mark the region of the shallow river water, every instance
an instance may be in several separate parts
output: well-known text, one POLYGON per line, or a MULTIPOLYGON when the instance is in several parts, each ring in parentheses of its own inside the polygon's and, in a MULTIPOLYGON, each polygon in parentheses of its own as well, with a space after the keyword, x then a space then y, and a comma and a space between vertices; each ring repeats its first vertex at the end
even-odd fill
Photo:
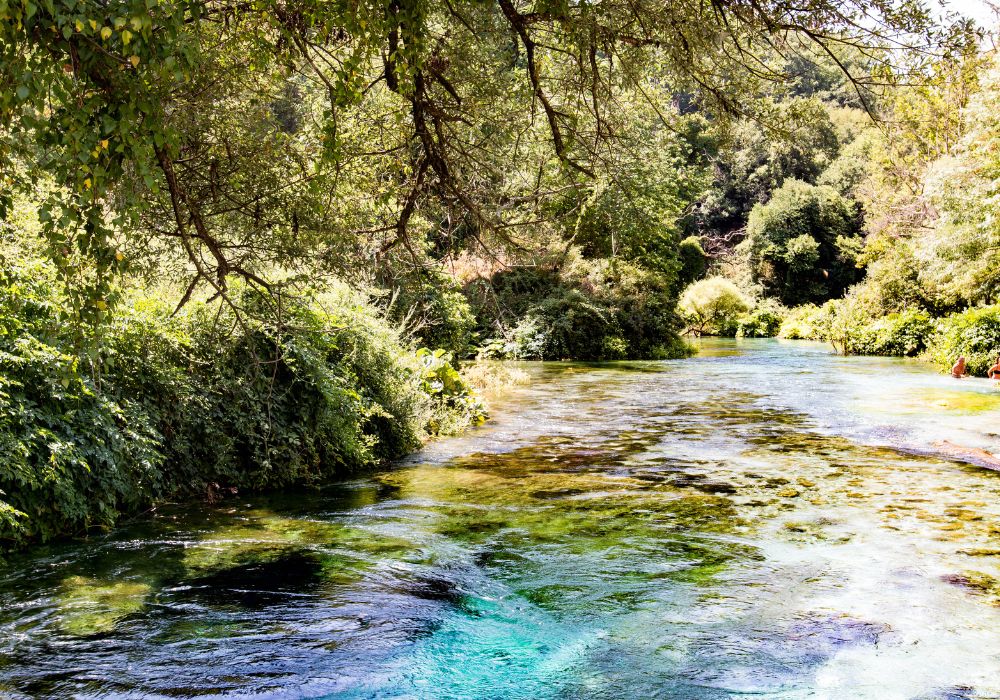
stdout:
POLYGON ((102 539, 44 547, 0 565, 0 697, 525 698, 813 698, 890 700, 1000 698, 1000 473, 933 455, 940 439, 1000 452, 1000 391, 985 380, 952 380, 911 361, 835 357, 823 345, 775 341, 706 341, 698 357, 669 363, 529 364, 532 382, 499 400, 492 423, 461 438, 441 441, 393 468, 306 495, 233 499, 215 508, 162 509, 102 539))

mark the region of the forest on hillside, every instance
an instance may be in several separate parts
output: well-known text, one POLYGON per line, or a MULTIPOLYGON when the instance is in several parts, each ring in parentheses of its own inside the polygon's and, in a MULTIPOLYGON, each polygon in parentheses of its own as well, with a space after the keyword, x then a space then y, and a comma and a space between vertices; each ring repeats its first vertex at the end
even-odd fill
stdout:
POLYGON ((1000 66, 983 27, 915 0, 687 1, 435 0, 106 0, 0 0, 0 546, 89 531, 169 495, 219 499, 234 491, 313 483, 406 454, 426 439, 484 421, 486 410, 463 363, 473 359, 574 360, 671 359, 690 353, 683 333, 822 340, 844 353, 921 356, 945 368, 964 354, 971 373, 984 374, 1000 348, 1000 116, 1000 66))

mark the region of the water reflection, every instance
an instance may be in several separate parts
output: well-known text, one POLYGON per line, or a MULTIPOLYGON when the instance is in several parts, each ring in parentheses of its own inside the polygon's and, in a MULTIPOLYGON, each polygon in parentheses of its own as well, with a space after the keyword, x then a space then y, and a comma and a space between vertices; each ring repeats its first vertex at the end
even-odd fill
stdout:
POLYGON ((0 589, 0 694, 15 697, 188 697, 216 695, 369 698, 730 698, 749 693, 772 698, 989 698, 1000 693, 1000 473, 896 449, 923 450, 939 439, 990 446, 1000 395, 976 383, 951 383, 914 363, 831 356, 819 345, 713 342, 699 357, 682 362, 532 366, 533 382, 500 405, 496 421, 468 436, 438 443, 396 468, 312 494, 242 500, 217 508, 167 509, 96 542, 48 547, 5 564, 0 589))

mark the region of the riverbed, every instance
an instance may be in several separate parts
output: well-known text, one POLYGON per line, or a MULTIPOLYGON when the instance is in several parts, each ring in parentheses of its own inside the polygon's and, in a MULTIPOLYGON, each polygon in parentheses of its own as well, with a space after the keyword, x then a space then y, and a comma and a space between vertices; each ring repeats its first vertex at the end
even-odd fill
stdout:
POLYGON ((940 440, 1000 452, 1000 390, 987 380, 952 380, 913 360, 837 357, 821 344, 771 340, 711 340, 691 359, 661 362, 525 364, 532 381, 500 397, 490 423, 459 438, 441 440, 393 467, 309 493, 232 498, 215 507, 162 507, 107 536, 43 547, 0 564, 0 697, 523 698, 806 698, 902 700, 1000 698, 1000 473, 935 454, 940 440))

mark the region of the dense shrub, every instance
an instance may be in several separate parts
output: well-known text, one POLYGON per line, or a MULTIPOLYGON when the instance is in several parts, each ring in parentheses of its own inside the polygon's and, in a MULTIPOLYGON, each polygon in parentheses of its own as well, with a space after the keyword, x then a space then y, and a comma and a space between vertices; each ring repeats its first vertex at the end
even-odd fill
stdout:
POLYGON ((681 265, 678 275, 677 285, 683 288, 703 277, 707 269, 708 257, 704 250, 698 237, 690 236, 681 241, 678 246, 678 254, 681 265))
POLYGON ((604 342, 604 359, 669 359, 690 355, 691 349, 677 337, 682 321, 677 312, 675 293, 668 281, 656 273, 633 264, 603 261, 591 264, 592 273, 588 281, 595 286, 597 295, 614 319, 615 333, 606 335, 604 342))
POLYGON ((861 330, 855 343, 849 350, 854 354, 892 356, 915 356, 924 350, 929 339, 934 330, 934 323, 929 314, 919 309, 911 309, 898 313, 893 313, 869 323, 861 330))
POLYGON ((0 275, 0 547, 113 525, 118 516, 165 496, 211 496, 226 488, 263 489, 314 482, 406 453, 418 446, 426 431, 443 432, 483 419, 483 407, 441 353, 412 353, 360 295, 340 286, 307 301, 263 295, 249 289, 232 291, 232 299, 244 312, 238 317, 227 304, 191 304, 176 319, 158 302, 140 301, 122 308, 90 338, 65 325, 57 286, 46 268, 5 265, 0 275))
POLYGON ((428 410, 413 363, 405 363, 406 352, 393 333, 358 296, 342 289, 309 305, 288 301, 277 307, 267 298, 247 289, 237 303, 252 312, 239 323, 230 309, 203 305, 193 307, 186 320, 192 339, 190 358, 198 388, 189 396, 189 413, 196 417, 185 439, 167 445, 188 446, 191 452, 173 453, 175 461, 213 482, 264 488, 318 480, 332 473, 352 470, 403 454, 418 445, 423 414, 428 410))
POLYGON ((493 337, 525 316, 529 308, 540 300, 556 293, 561 287, 572 286, 563 281, 558 264, 545 261, 537 265, 512 267, 499 270, 487 279, 477 279, 466 286, 465 293, 470 300, 484 338, 493 337))
POLYGON ((96 389, 88 361, 71 352, 72 342, 60 343, 64 310, 54 291, 55 283, 49 270, 40 266, 15 266, 5 261, 0 271, 0 545, 29 538, 46 539, 62 532, 112 525, 120 510, 134 508, 148 500, 158 487, 164 461, 158 433, 147 414, 134 412, 96 389))
POLYGON ((605 337, 618 335, 613 317, 603 305, 576 289, 560 289, 558 293, 551 295, 532 307, 514 331, 514 356, 527 359, 604 359, 605 337))
POLYGON ((805 305, 788 310, 777 334, 782 338, 830 341, 837 351, 844 354, 895 356, 915 356, 924 350, 934 329, 934 321, 928 313, 920 309, 911 309, 874 318, 867 295, 852 292, 843 299, 832 300, 820 307, 805 305))
POLYGON ((388 307, 389 318, 405 329, 422 345, 433 348, 445 349, 460 357, 466 356, 471 349, 475 319, 468 300, 454 281, 445 271, 433 267, 420 268, 411 275, 394 281, 388 307))
POLYGON ((777 336, 787 310, 779 304, 773 300, 763 300, 750 311, 738 318, 737 336, 756 338, 772 337, 777 336))
POLYGON ((738 328, 740 316, 750 308, 751 302, 733 282, 721 277, 711 277, 694 283, 687 288, 680 297, 678 308, 688 325, 689 330, 698 334, 734 336, 738 328))
POLYGON ((475 298, 485 299, 475 305, 483 320, 484 335, 489 328, 493 337, 480 347, 480 357, 509 357, 525 359, 574 359, 597 360, 632 359, 662 359, 689 354, 689 349, 677 337, 680 320, 675 310, 669 281, 661 275, 625 261, 590 260, 571 257, 557 269, 543 266, 505 271, 494 276, 491 296, 484 287, 474 287, 475 298))
POLYGON ((821 309, 827 321, 824 331, 824 338, 830 342, 838 353, 846 355, 853 354, 862 354, 861 349, 872 344, 874 340, 874 334, 868 329, 878 315, 866 303, 866 299, 856 293, 851 293, 842 298, 826 302, 821 309))
POLYGON ((777 334, 779 338, 792 339, 825 340, 829 325, 829 316, 828 309, 824 309, 813 304, 804 304, 789 310, 783 318, 777 334))
POLYGON ((950 367, 959 356, 966 356, 967 370, 970 374, 984 375, 988 368, 992 366, 1000 353, 1000 304, 992 306, 973 308, 961 313, 954 314, 939 320, 935 331, 928 344, 928 357, 938 366, 943 369, 950 367))
POLYGON ((882 236, 867 240, 861 261, 866 263, 864 280, 857 288, 857 293, 866 298, 870 307, 877 314, 894 313, 917 307, 935 309, 933 301, 926 293, 920 278, 921 263, 914 255, 911 242, 882 236))

